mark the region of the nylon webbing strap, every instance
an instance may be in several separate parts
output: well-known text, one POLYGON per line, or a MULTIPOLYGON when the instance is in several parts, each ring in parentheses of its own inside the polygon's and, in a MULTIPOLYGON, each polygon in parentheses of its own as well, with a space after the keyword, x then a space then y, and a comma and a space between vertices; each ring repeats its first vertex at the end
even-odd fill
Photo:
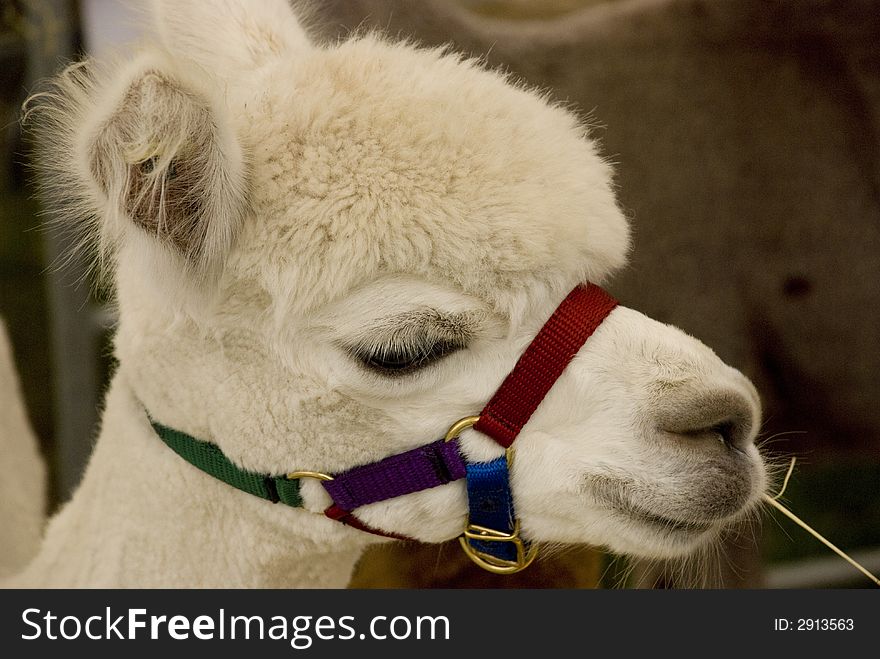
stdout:
MULTIPOLYGON (((334 502, 325 512, 326 516, 363 531, 398 539, 409 539, 405 536, 369 527, 351 513, 360 506, 439 486, 465 477, 467 469, 456 442, 438 441, 335 475, 333 480, 322 482, 334 502)), ((230 461, 216 445, 199 440, 187 434, 151 420, 151 425, 159 437, 182 458, 197 468, 237 489, 276 503, 280 502, 293 507, 301 507, 300 480, 254 473, 241 469, 230 461)))
MULTIPOLYGON (((380 461, 348 470, 322 483, 335 502, 325 512, 326 516, 363 531, 391 538, 409 540, 406 536, 373 528, 358 520, 352 511, 363 505, 439 486, 466 477, 465 462, 460 454, 457 442, 438 441, 386 458, 380 461)), ((271 476, 246 471, 233 464, 216 445, 202 441, 150 419, 150 423, 157 434, 175 453, 197 468, 235 488, 275 503, 280 502, 293 507, 302 507, 299 478, 289 479, 284 476, 271 476)))
POLYGON ((401 453, 367 465, 356 467, 340 474, 335 475, 333 480, 322 482, 324 487, 341 510, 352 511, 361 506, 435 487, 463 478, 466 474, 464 460, 460 454, 457 441, 448 442, 441 440, 401 453))
POLYGON ((280 502, 293 507, 302 507, 299 480, 290 480, 283 476, 272 476, 249 472, 238 467, 229 460, 216 445, 195 439, 187 434, 173 429, 151 420, 151 424, 158 436, 183 459, 208 474, 244 492, 275 502, 280 502))
POLYGON ((361 521, 350 511, 346 511, 339 506, 334 504, 324 511, 325 516, 329 518, 362 531, 389 538, 401 540, 414 540, 411 538, 398 533, 384 531, 370 526, 361 521))
POLYGON ((505 448, 510 446, 558 378, 581 347, 619 302, 595 284, 588 284, 574 289, 558 307, 522 355, 514 368, 481 413, 473 428, 491 437, 505 448))
MULTIPOLYGON (((502 456, 492 461, 467 464, 467 488, 469 511, 469 524, 483 527, 510 534, 514 532, 516 521, 513 499, 509 481, 508 464, 506 456, 502 456)), ((516 547, 511 543, 474 540, 469 540, 471 546, 476 550, 506 561, 516 561, 517 557, 516 547)))

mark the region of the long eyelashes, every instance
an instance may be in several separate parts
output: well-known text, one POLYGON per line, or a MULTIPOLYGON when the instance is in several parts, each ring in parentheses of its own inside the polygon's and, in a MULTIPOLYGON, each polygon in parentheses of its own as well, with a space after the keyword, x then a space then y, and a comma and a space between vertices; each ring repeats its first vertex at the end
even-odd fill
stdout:
POLYGON ((352 355, 367 368, 382 375, 392 377, 408 374, 428 366, 465 347, 461 342, 445 340, 432 340, 425 338, 424 340, 397 344, 387 344, 370 347, 358 347, 351 350, 352 355))
POLYGON ((376 321, 363 327, 358 335, 351 336, 339 344, 362 368, 377 375, 389 378, 405 376, 427 368, 454 353, 466 348, 471 344, 484 317, 476 311, 448 312, 433 308, 418 308, 376 321))

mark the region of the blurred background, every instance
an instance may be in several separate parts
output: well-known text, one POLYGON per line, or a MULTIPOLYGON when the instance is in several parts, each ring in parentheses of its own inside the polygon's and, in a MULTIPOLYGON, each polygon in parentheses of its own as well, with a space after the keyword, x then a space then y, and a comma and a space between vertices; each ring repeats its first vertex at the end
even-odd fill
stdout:
MULTIPOLYGON (((765 403, 762 449, 780 465, 796 455, 797 465, 783 500, 805 520, 872 570, 880 574, 880 46, 880 2, 863 0, 296 0, 317 40, 331 43, 361 29, 379 29, 390 38, 410 37, 426 45, 447 44, 542 90, 582 115, 616 169, 621 203, 634 226, 635 246, 630 267, 608 286, 623 303, 694 334, 754 380, 765 403)), ((139 34, 122 0, 0 0, 0 314, 8 328, 31 420, 50 468, 52 510, 66 499, 76 485, 89 454, 104 387, 113 367, 110 345, 111 316, 88 284, 83 263, 63 262, 65 237, 45 226, 52 212, 41 204, 19 120, 22 101, 68 61, 130 41, 139 34)), ((521 581, 492 582, 453 561, 454 548, 385 549, 366 559, 355 586, 675 587, 694 583, 686 567, 634 563, 594 550, 575 550, 550 559, 521 581)), ((768 511, 759 522, 735 530, 726 541, 717 576, 723 587, 867 587, 871 583, 788 520, 768 511)))

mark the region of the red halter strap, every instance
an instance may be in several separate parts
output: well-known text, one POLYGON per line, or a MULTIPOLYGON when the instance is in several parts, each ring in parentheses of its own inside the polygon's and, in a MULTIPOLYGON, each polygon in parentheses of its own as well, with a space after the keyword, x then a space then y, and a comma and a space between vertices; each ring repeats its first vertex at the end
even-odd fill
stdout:
POLYGON ((474 429, 488 435, 506 449, 510 446, 565 368, 589 337, 618 304, 616 300, 595 284, 588 284, 574 289, 557 308, 522 355, 513 369, 481 413, 474 429))

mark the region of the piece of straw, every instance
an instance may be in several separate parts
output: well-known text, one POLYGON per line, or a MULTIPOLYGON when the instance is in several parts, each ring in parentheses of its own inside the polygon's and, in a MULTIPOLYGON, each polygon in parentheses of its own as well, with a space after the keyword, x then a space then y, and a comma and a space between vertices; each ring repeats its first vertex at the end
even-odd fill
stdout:
POLYGON ((795 465, 796 459, 793 457, 780 490, 774 497, 767 494, 763 495, 764 500, 808 532, 866 576, 876 585, 880 587, 880 580, 865 568, 807 524, 791 511, 784 507, 778 500, 783 494, 787 486, 795 465))

